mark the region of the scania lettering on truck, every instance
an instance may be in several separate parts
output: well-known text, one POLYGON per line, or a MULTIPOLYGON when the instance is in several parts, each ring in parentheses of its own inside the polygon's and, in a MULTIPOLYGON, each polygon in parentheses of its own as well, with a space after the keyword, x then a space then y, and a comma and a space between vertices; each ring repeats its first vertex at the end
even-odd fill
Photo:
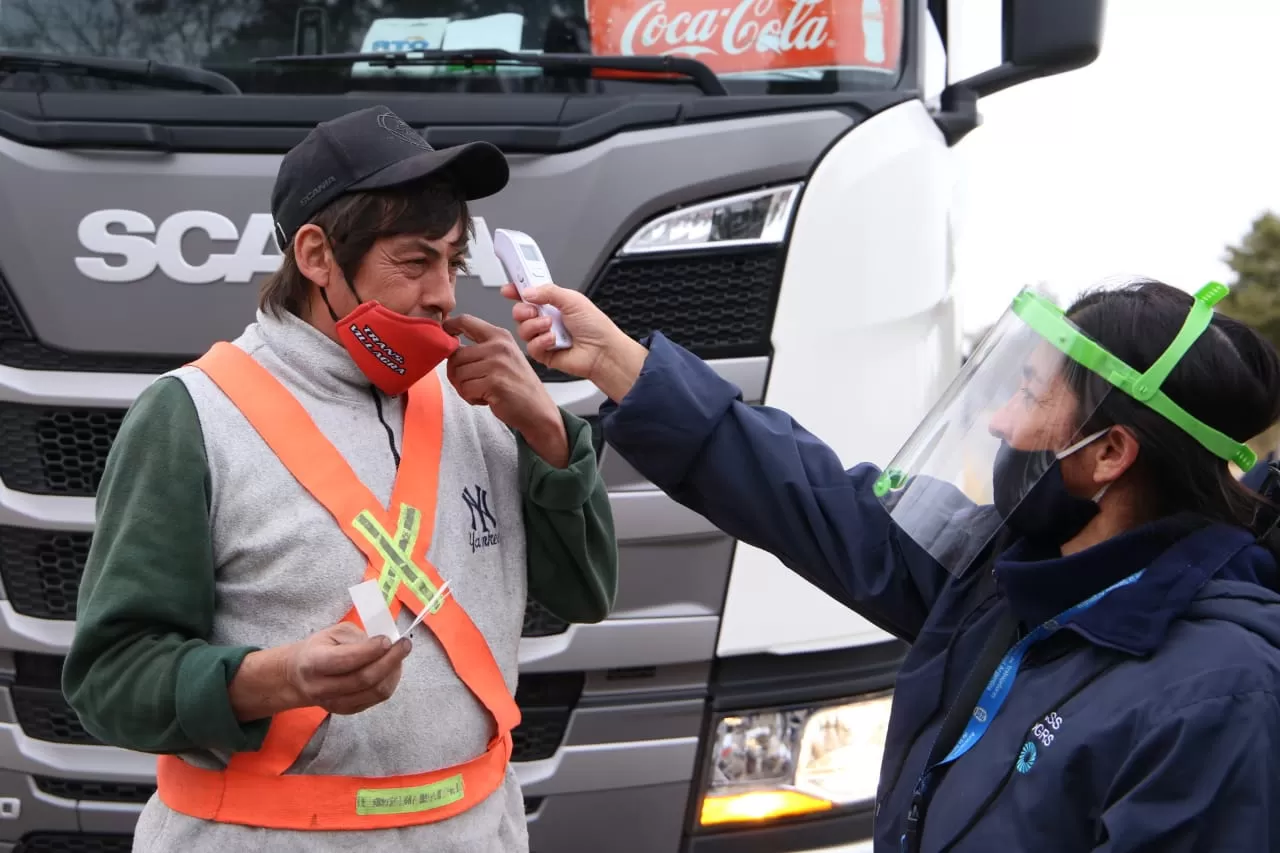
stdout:
MULTIPOLYGON (((1002 0, 987 34, 1003 53, 976 77, 954 74, 960 0, 821 0, 314 0, 120 0, 3 0, 0 16, 0 585, 0 851, 128 851, 137 815, 154 790, 155 757, 96 743, 63 700, 59 670, 74 630, 77 588, 94 526, 94 493, 122 414, 147 384, 252 323, 259 284, 279 263, 268 199, 280 158, 321 120, 384 103, 438 147, 486 139, 507 152, 513 177, 501 194, 477 202, 468 271, 457 282, 458 310, 513 328, 491 233, 513 227, 535 238, 558 284, 580 289, 637 339, 658 328, 740 386, 747 402, 783 407, 853 463, 887 460, 957 368, 961 351, 951 283, 956 147, 978 124, 981 98, 1010 86, 1087 65, 1100 51, 1103 0, 1002 0)), ((596 431, 615 516, 622 572, 615 610, 599 625, 567 624, 531 603, 524 628, 513 762, 524 785, 533 853, 686 853, 869 850, 884 732, 904 643, 840 607, 761 551, 736 542, 653 487, 611 451, 596 431)), ((603 400, 590 384, 541 369, 538 374, 560 405, 591 418, 603 400)))

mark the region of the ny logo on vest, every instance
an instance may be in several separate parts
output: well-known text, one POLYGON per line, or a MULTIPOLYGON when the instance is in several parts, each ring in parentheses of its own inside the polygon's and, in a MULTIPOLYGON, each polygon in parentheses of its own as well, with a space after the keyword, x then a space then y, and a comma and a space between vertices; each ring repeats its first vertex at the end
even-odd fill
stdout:
POLYGON ((471 489, 464 487, 462 494, 463 500, 471 514, 471 529, 469 535, 469 541, 472 552, 498 544, 500 540, 496 518, 489 508, 488 491, 476 483, 473 494, 471 489))

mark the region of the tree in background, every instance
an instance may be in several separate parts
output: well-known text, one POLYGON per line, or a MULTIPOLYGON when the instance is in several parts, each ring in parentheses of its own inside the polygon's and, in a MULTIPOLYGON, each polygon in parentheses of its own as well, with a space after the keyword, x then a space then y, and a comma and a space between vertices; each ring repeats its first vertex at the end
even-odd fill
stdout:
POLYGON ((1224 314, 1250 325, 1268 338, 1275 347, 1280 348, 1280 216, 1268 211, 1257 217, 1238 246, 1229 246, 1223 259, 1235 275, 1229 295, 1218 304, 1218 309, 1224 314))
MULTIPOLYGON (((1280 350, 1280 216, 1268 211, 1257 217, 1238 246, 1228 246, 1223 260, 1234 274, 1234 280, 1230 281, 1231 292, 1216 306, 1223 314, 1246 323, 1263 335, 1280 350)), ((1250 444, 1261 457, 1273 452, 1280 446, 1280 425, 1251 440, 1250 444)))

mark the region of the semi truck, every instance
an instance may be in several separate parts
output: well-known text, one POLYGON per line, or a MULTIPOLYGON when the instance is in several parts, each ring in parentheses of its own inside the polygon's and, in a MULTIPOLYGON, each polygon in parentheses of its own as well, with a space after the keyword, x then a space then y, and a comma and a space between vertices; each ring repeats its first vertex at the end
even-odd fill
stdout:
MULTIPOLYGON (((437 147, 487 139, 507 152, 513 177, 502 193, 475 203, 473 248, 457 287, 458 309, 512 328, 491 231, 515 227, 535 237, 558 284, 583 290, 632 336, 660 329, 741 388, 745 402, 783 407, 852 463, 888 459, 957 368, 961 350, 952 280, 957 146, 980 124, 979 100, 1010 86, 1088 65, 1101 50, 1103 0, 1003 0, 987 30, 1002 55, 977 75, 953 74, 961 0, 403 0, 229 0, 5 0, 0 6, 0 557, 0 851, 106 853, 129 850, 137 814, 154 791, 155 757, 99 743, 85 731, 60 692, 60 666, 75 629, 77 589, 94 527, 94 493, 121 417, 147 384, 253 322, 258 283, 279 264, 268 200, 280 157, 318 122, 373 104, 386 104, 437 147)), ((523 783, 533 853, 750 853, 754 851, 869 851, 884 733, 904 643, 836 604, 761 551, 736 541, 653 487, 610 449, 594 418, 603 397, 588 383, 538 368, 557 403, 592 421, 619 537, 621 578, 614 611, 600 624, 569 624, 531 602, 524 627, 513 761, 523 783)))

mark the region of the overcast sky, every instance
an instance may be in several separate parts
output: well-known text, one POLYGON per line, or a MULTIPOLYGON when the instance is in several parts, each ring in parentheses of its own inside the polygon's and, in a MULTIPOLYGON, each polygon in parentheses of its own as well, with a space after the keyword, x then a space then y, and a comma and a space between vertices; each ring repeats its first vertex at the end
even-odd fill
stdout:
MULTIPOLYGON (((957 286, 967 329, 989 324, 1023 283, 1045 279, 1064 300, 1104 276, 1140 272, 1189 290, 1230 273, 1221 260, 1225 245, 1240 239, 1254 217, 1268 208, 1280 208, 1280 0, 1110 0, 1102 57, 1086 69, 1013 88, 983 101, 984 125, 960 144, 967 167, 963 194, 965 221, 957 252, 957 286)), ((987 7, 993 0, 969 0, 987 7)))

